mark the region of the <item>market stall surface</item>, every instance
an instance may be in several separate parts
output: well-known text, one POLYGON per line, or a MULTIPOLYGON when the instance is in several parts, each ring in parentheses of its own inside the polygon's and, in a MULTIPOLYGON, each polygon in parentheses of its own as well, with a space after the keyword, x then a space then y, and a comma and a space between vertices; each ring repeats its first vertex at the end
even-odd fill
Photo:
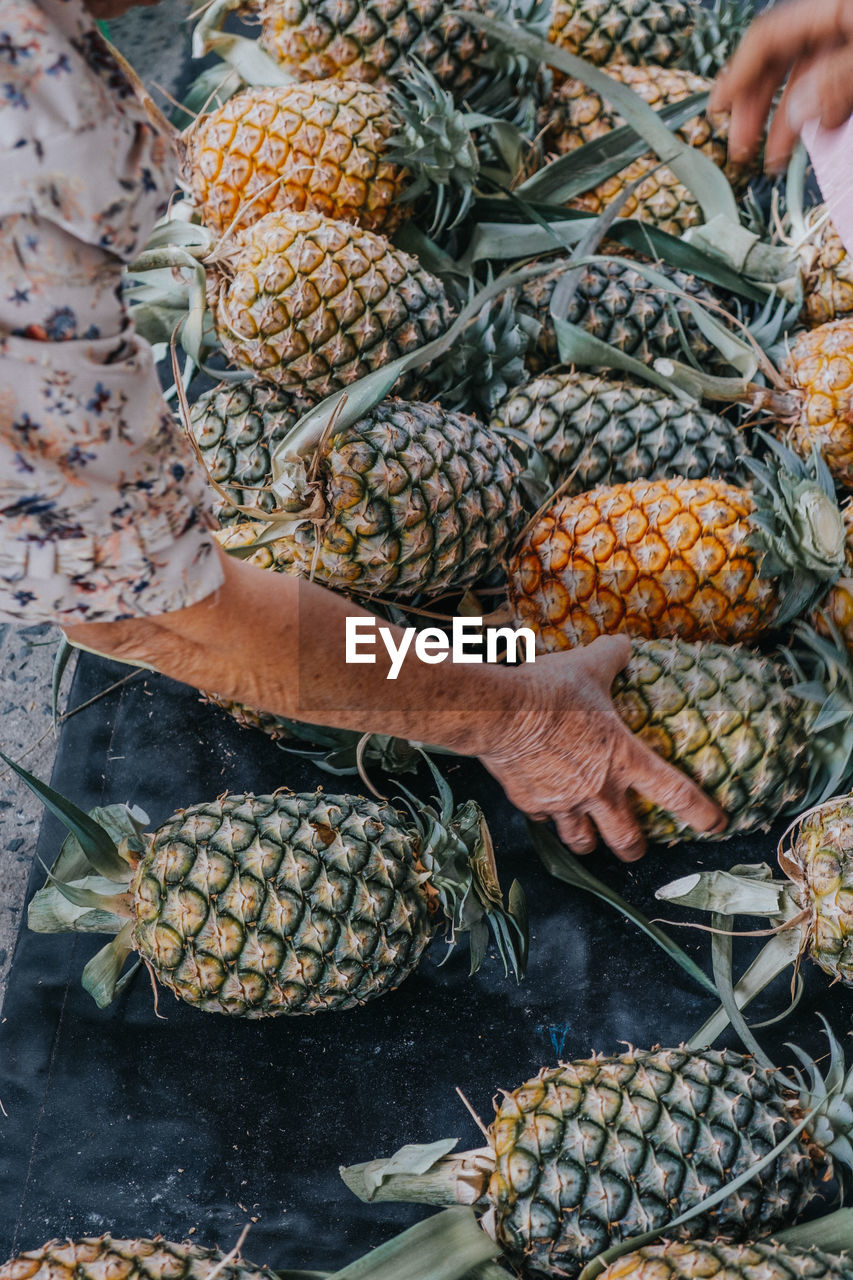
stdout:
MULTIPOLYGON (((531 922, 531 964, 523 984, 506 977, 493 949, 481 973, 469 979, 463 946, 440 967, 445 945, 436 937, 418 971, 397 990, 351 1012, 250 1021, 199 1012, 160 990, 158 1009, 144 969, 112 1007, 100 1012, 79 983, 84 964, 105 939, 99 937, 21 933, 0 1028, 0 1257, 56 1237, 102 1233, 163 1235, 231 1247, 245 1223, 252 1224, 244 1255, 275 1267, 336 1268, 426 1211, 415 1206, 362 1205, 338 1177, 338 1165, 390 1154, 403 1143, 458 1136, 463 1147, 482 1146, 482 1137, 455 1090, 459 1088, 484 1121, 491 1119, 491 1097, 561 1059, 620 1050, 622 1045, 679 1044, 700 1026, 715 1002, 618 913, 550 878, 536 860, 523 822, 479 765, 444 762, 457 799, 478 798, 489 817, 504 889, 518 875, 528 894, 531 922)), ((178 808, 233 790, 364 791, 358 780, 333 778, 256 732, 243 729, 188 688, 140 673, 95 702, 90 713, 67 720, 62 732, 53 784, 84 807, 126 801, 145 809, 154 827, 178 808)), ((773 858, 773 838, 761 836, 716 845, 654 849, 639 865, 620 866, 604 852, 587 864, 649 914, 675 914, 654 904, 653 889, 687 869, 773 858)), ((840 1036, 850 1027, 851 995, 808 965, 806 994, 793 1020, 761 1034, 770 1053, 790 1062, 783 1042, 793 1038, 818 1055, 825 1045, 814 1010, 825 1010, 840 1036)), ((127 674, 126 669, 85 656, 75 676, 70 705, 83 704, 127 674)), ((45 819, 37 852, 49 866, 63 835, 55 818, 45 819)), ((782 979, 757 1012, 764 1016, 785 1007, 789 979, 782 979)), ((705 959, 708 937, 683 931, 688 950, 705 959)), ((432 787, 426 776, 408 780, 426 800, 432 787)), ((30 888, 45 879, 37 866, 30 888)))

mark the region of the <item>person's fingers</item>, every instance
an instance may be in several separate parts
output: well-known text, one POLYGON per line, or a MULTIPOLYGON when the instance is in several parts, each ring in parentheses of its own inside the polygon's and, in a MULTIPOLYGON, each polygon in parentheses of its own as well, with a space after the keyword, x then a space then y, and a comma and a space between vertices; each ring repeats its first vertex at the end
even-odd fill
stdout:
POLYGON ((727 816, 717 803, 707 795, 682 772, 668 763, 638 740, 634 739, 634 749, 626 763, 627 785, 645 798, 670 812, 697 831, 712 833, 722 833, 727 823, 727 816))
POLYGON ((597 833, 588 817, 575 811, 554 816, 554 821, 561 839, 575 854, 584 855, 590 853, 596 848, 598 841, 597 833))
POLYGON ((628 862, 641 858, 645 852, 646 841, 636 817, 631 808, 627 795, 623 794, 617 797, 600 795, 587 805, 587 812, 597 828, 602 838, 620 860, 628 862))
POLYGON ((759 149, 775 93, 783 76, 779 78, 756 84, 748 95, 737 97, 731 105, 728 129, 727 154, 733 164, 746 165, 759 149))
POLYGON ((758 15, 752 23, 731 60, 717 80, 713 89, 710 104, 713 110, 730 110, 739 98, 749 97, 768 81, 772 82, 774 91, 781 83, 790 67, 799 59, 839 45, 853 35, 853 10, 849 0, 787 0, 758 15))
POLYGON ((817 119, 825 129, 835 129, 846 123, 853 111, 853 45, 847 45, 818 57, 786 92, 786 115, 789 126, 798 133, 807 121, 817 119))
POLYGON ((628 636, 620 634, 601 636, 579 650, 574 651, 600 684, 609 690, 617 674, 624 668, 631 656, 631 643, 628 636))
POLYGON ((815 118, 819 109, 816 94, 815 73, 821 61, 800 60, 792 70, 786 86, 772 117, 765 145, 765 168, 770 173, 782 172, 790 157, 806 119, 815 118), (805 113, 800 116, 800 103, 805 107, 805 113))

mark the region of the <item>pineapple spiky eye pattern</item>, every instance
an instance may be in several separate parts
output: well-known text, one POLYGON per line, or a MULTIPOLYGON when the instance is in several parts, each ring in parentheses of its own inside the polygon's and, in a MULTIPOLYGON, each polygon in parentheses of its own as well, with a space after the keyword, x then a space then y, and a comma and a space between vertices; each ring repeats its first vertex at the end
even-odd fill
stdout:
POLYGON ((832 222, 827 220, 803 248, 804 268, 804 319, 809 325, 816 326, 853 314, 853 262, 832 222))
POLYGON ((691 481, 674 479, 609 486, 560 500, 529 529, 510 569, 510 596, 517 618, 535 630, 541 651, 553 651, 591 642, 596 636, 621 631, 648 638, 670 634, 686 639, 749 640, 765 629, 779 605, 775 582, 758 576, 759 554, 752 547, 754 502, 749 491, 720 480, 691 481))
POLYGON ((795 885, 800 906, 809 912, 808 924, 804 927, 810 954, 817 964, 834 979, 853 985, 853 801, 847 796, 831 800, 809 813, 796 825, 790 845, 783 844, 780 850, 780 861, 795 885))
POLYGON ((555 485, 563 485, 571 478, 570 486, 560 491, 577 494, 601 484, 614 484, 642 478, 654 479, 676 474, 692 480, 710 475, 732 475, 746 451, 740 433, 731 422, 696 406, 665 395, 657 388, 610 377, 556 369, 512 391, 490 418, 493 428, 509 428, 527 435, 548 460, 555 485))
POLYGON ((405 217, 406 207, 396 202, 406 187, 407 170, 387 156, 388 142, 396 128, 390 97, 382 91, 354 81, 323 81, 303 86, 248 88, 202 120, 190 137, 187 158, 188 177, 206 225, 216 231, 244 227, 275 209, 309 210, 390 234, 405 217))
POLYGON ((135 905, 134 946, 152 967, 159 980, 181 998, 205 1010, 255 1017, 278 1013, 300 1014, 354 1007, 398 984, 414 969, 430 937, 431 923, 414 834, 388 805, 341 795, 277 795, 265 797, 238 796, 190 807, 159 827, 131 882, 135 905))
MULTIPOLYGON (((284 391, 273 384, 254 379, 242 384, 218 386, 200 396, 190 408, 190 424, 204 462, 213 480, 224 488, 235 503, 269 513, 276 505, 274 496, 263 488, 271 482, 271 453, 310 407, 308 402, 284 391)), ((216 516, 222 525, 240 518, 239 513, 218 495, 214 500, 216 516)))
POLYGON ((412 257, 396 249, 381 236, 314 213, 276 211, 236 235, 220 256, 222 271, 211 271, 208 282, 208 299, 217 333, 227 358, 240 367, 250 369, 283 387, 319 397, 333 392, 446 332, 453 315, 441 284, 412 257))
MULTIPOLYGON (((495 1212, 495 1232, 513 1260, 535 1276, 576 1275, 585 1263, 616 1242, 661 1226, 754 1165, 795 1127, 791 1108, 773 1074, 737 1052, 662 1049, 565 1064, 544 1072, 501 1100, 491 1132, 496 1164, 487 1194, 495 1212)), ((698 1215, 679 1231, 688 1238, 725 1236, 736 1241, 767 1233, 796 1218, 816 1191, 816 1176, 802 1144, 794 1143, 750 1182, 705 1215, 698 1215)))
MULTIPOLYGON (((568 320, 639 361, 649 364, 659 357, 683 358, 682 341, 686 342, 698 361, 709 368, 716 368, 719 358, 714 347, 702 333, 683 300, 676 293, 657 286, 625 260, 614 259, 584 266, 567 314, 568 320)), ((553 269, 525 283, 518 291, 518 307, 521 317, 527 316, 538 328, 525 361, 531 371, 537 373, 557 363, 559 357, 556 336, 549 312, 554 291, 569 268, 568 260, 556 260, 553 269)), ((658 264, 655 269, 677 287, 700 301, 713 302, 713 297, 706 287, 684 272, 658 264)))
MULTIPOLYGON (((260 566, 308 575, 335 587, 368 595, 388 592, 398 596, 462 588, 487 575, 505 558, 524 518, 519 483, 521 469, 505 439, 469 416, 428 405, 388 399, 344 432, 330 438, 323 448, 319 468, 327 516, 311 524, 300 521, 288 535, 259 548, 252 559, 260 566)), ((254 528, 239 525, 225 537, 225 545, 247 545, 255 536, 254 528)))
POLYGON ((597 65, 620 62, 666 66, 678 60, 687 48, 693 20, 689 6, 678 0, 555 0, 549 37, 552 42, 597 65))
POLYGON ((192 1245, 172 1243, 161 1239, 116 1239, 105 1236, 75 1241, 53 1241, 39 1248, 22 1253, 0 1266, 0 1280, 82 1280, 101 1280, 107 1275, 129 1280, 203 1280, 215 1269, 221 1280, 274 1280, 274 1274, 264 1267, 257 1267, 242 1261, 230 1263, 221 1252, 192 1245))
POLYGON ((847 486, 853 484, 853 319, 839 319, 798 335, 780 369, 783 378, 794 390, 791 394, 793 402, 785 414, 785 392, 779 395, 781 413, 788 418, 793 445, 805 457, 815 445, 820 450, 835 478, 847 486))
POLYGON ((413 56, 426 65, 439 83, 461 96, 475 83, 481 73, 475 61, 485 50, 485 40, 452 11, 461 8, 481 9, 482 5, 466 0, 459 4, 449 4, 444 0, 423 0, 416 6, 401 0, 263 0, 261 43, 270 54, 300 80, 340 78, 382 83, 400 73, 406 60, 413 56))
POLYGON ((602 1273, 602 1280, 694 1280, 701 1276, 705 1280, 732 1280, 736 1277, 740 1280, 846 1280, 850 1273, 849 1257, 829 1254, 814 1248, 805 1249, 773 1242, 756 1242, 744 1245, 733 1245, 718 1241, 713 1243, 706 1242, 653 1244, 629 1253, 609 1265, 602 1273))
MULTIPOLYGON (((737 645, 689 644, 676 640, 634 640, 629 664, 617 677, 612 690, 616 709, 627 726, 658 754, 683 770, 724 808, 730 818, 724 836, 769 825, 780 814, 793 811, 811 798, 812 737, 810 730, 817 711, 791 693, 792 673, 786 663, 737 645)), ((639 798, 635 804, 643 829, 652 840, 671 840, 685 835, 685 829, 668 813, 639 798)))

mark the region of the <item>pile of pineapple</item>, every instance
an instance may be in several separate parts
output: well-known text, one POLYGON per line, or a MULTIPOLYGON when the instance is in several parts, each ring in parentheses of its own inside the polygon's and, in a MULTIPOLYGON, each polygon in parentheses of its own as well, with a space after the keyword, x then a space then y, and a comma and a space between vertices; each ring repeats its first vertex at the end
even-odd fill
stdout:
MULTIPOLYGON (((803 944, 832 976, 851 982, 851 800, 820 804, 853 779, 853 506, 853 266, 822 210, 803 210, 803 173, 792 166, 787 189, 746 194, 752 175, 728 163, 725 121, 706 114, 708 84, 750 15, 724 0, 708 11, 681 0, 463 0, 457 9, 439 0, 257 0, 258 37, 219 31, 235 0, 217 0, 202 17, 196 42, 226 55, 196 86, 197 116, 183 132, 184 196, 131 273, 138 327, 161 344, 180 319, 186 360, 174 389, 209 478, 223 547, 270 571, 309 577, 400 619, 478 609, 532 628, 542 656, 620 631, 633 637, 633 656, 612 690, 626 724, 713 795, 731 816, 726 836, 806 811, 782 862, 803 944)), ((358 1263, 358 1275, 498 1279, 494 1256, 527 1277, 631 1280, 851 1280, 849 1221, 820 1228, 828 1253, 789 1231, 827 1178, 853 1171, 853 1083, 833 1038, 825 1074, 803 1054, 796 1079, 749 1055, 707 1047, 637 1049, 559 1065, 502 1094, 483 1149, 457 1154, 443 1141, 341 1171, 362 1199, 469 1205, 481 1218, 454 1208, 358 1263)), ((179 811, 147 836, 127 809, 101 810, 97 824, 24 773, 74 833, 29 911, 31 928, 114 932, 115 940, 86 967, 85 984, 101 1005, 114 998, 131 951, 175 995, 202 1009, 247 1017, 352 1009, 397 985, 415 968, 441 917, 470 934, 473 972, 493 938, 519 976, 526 956, 526 915, 516 885, 504 909, 485 818, 473 801, 455 808, 438 773, 439 806, 398 810, 348 794, 229 795, 179 811)), ((0 1266, 0 1280, 268 1276, 237 1257, 164 1241, 105 1238, 47 1244, 0 1266)), ((652 839, 691 838, 669 814, 638 802, 652 839)), ((261 711, 231 706, 234 715, 279 735, 300 730, 261 711)))

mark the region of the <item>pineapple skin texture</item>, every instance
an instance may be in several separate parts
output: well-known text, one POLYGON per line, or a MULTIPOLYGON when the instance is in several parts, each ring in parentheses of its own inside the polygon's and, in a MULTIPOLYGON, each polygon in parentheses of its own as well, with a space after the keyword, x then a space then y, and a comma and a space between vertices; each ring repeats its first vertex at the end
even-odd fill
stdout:
POLYGON ((225 1254, 193 1245, 172 1243, 161 1239, 114 1239, 108 1236, 73 1241, 52 1241, 39 1248, 24 1252, 0 1266, 0 1280, 101 1280, 108 1275, 113 1280, 205 1280, 215 1268, 223 1280, 274 1280, 274 1274, 264 1267, 256 1267, 241 1261, 222 1264, 225 1254))
MULTIPOLYGON (((271 483, 271 453, 311 406, 310 402, 283 391, 273 384, 254 379, 241 384, 223 384, 201 395, 190 408, 190 426, 208 473, 230 495, 233 502, 269 513, 276 506, 274 496, 262 489, 271 483)), ((239 512, 216 492, 213 500, 214 512, 221 525, 242 519, 239 512)))
POLYGON ((603 1271, 601 1280, 701 1280, 735 1280, 813 1280, 845 1280, 849 1275, 849 1258, 828 1254, 814 1248, 806 1249, 774 1242, 759 1241, 738 1245, 721 1242, 696 1242, 688 1243, 672 1242, 647 1246, 622 1256, 603 1271))
POLYGON ((672 478, 599 487, 585 494, 561 499, 529 528, 509 570, 509 598, 517 620, 535 631, 538 652, 552 652, 587 644, 600 635, 621 633, 648 638, 675 636, 686 640, 751 641, 768 628, 779 605, 775 581, 757 576, 762 553, 746 545, 754 531, 752 494, 723 480, 672 478))
POLYGON ((384 237, 311 212, 297 213, 280 210, 267 215, 235 236, 220 259, 223 270, 208 275, 208 301, 219 340, 229 361, 283 387, 315 398, 328 395, 446 332, 452 320, 452 311, 440 281, 422 268, 415 258, 394 248, 384 237))
POLYGON ((336 78, 383 84, 404 74, 406 61, 413 56, 423 62, 442 86, 462 97, 482 74, 475 61, 485 50, 485 39, 452 12, 456 9, 486 10, 477 0, 463 0, 458 4, 447 4, 445 0, 422 0, 416 7, 402 0, 261 0, 253 6, 260 12, 262 26, 260 42, 265 51, 300 80, 336 78))
POLYGON ((278 794, 270 796, 232 795, 178 812, 155 832, 135 871, 131 887, 135 911, 133 945, 165 987, 199 1009, 250 1018, 354 1008, 395 987, 414 970, 431 936, 429 889, 423 886, 416 835, 393 808, 354 796, 325 794, 278 794))
POLYGON ((727 839, 738 832, 767 828, 780 814, 799 811, 809 798, 812 741, 810 733, 816 710, 790 693, 792 678, 788 665, 740 645, 690 644, 677 640, 634 640, 630 660, 613 684, 612 693, 616 710, 629 729, 665 760, 677 766, 715 799, 727 813, 730 821, 721 836, 700 835, 681 824, 673 815, 638 796, 633 799, 637 818, 649 839, 662 842, 684 839, 727 839))
POLYGON ((800 334, 792 344, 788 355, 780 367, 783 380, 800 393, 790 426, 793 447, 804 456, 809 455, 813 446, 818 447, 835 479, 849 488, 853 485, 853 319, 840 319, 800 334))
MULTIPOLYGON (((569 201, 571 207, 598 215, 632 183, 643 180, 619 212, 621 217, 637 217, 679 237, 689 226, 703 221, 702 209, 669 167, 660 167, 657 156, 645 154, 596 187, 569 201)), ((624 120, 596 93, 577 80, 566 80, 552 92, 539 112, 538 121, 546 150, 564 155, 624 124, 624 120)), ((607 65, 607 74, 629 87, 655 110, 710 89, 712 81, 687 71, 657 66, 635 66, 618 62, 607 65)), ((749 169, 728 162, 727 147, 728 122, 724 116, 700 114, 679 128, 678 135, 723 169, 735 189, 740 191, 750 179, 749 169)))
POLYGON ((577 495, 598 485, 611 485, 639 479, 656 479, 677 474, 687 479, 733 474, 746 452, 740 433, 731 422, 697 406, 687 405, 655 388, 612 377, 557 369, 511 391, 492 416, 489 424, 495 429, 510 428, 528 436, 548 461, 554 486, 568 484, 561 492, 577 495))
POLYGON ((822 805, 798 825, 791 849, 786 853, 785 870, 795 881, 801 906, 809 911, 809 921, 804 930, 808 937, 809 953, 816 963, 835 980, 840 980, 846 985, 853 985, 853 850, 853 800, 848 796, 822 805))
POLYGON ((188 177, 205 225, 222 234, 230 227, 243 228, 276 209, 314 212, 390 235, 408 215, 409 207, 395 203, 407 187, 409 172, 386 156, 388 139, 396 132, 392 102, 382 90, 354 81, 320 81, 311 84, 247 89, 201 120, 191 135, 187 155, 188 177))
MULTIPOLYGON (((692 1053, 684 1049, 657 1049, 570 1063, 548 1070, 502 1098, 490 1133, 497 1163, 488 1188, 496 1235, 512 1261, 533 1277, 574 1276, 599 1252, 628 1237, 666 1224, 751 1166, 795 1127, 793 1111, 773 1075, 743 1055, 727 1050, 692 1053)), ((772 1164, 706 1215, 700 1215, 678 1230, 682 1239, 723 1236, 739 1241, 767 1233, 795 1220, 815 1193, 817 1177, 803 1143, 795 1141, 772 1164)))
MULTIPOLYGON (((690 349, 703 367, 716 371, 719 359, 715 348, 701 332, 684 301, 676 294, 663 290, 645 277, 627 259, 613 259, 605 263, 593 263, 584 267, 567 316, 568 320, 647 365, 660 357, 683 358, 680 335, 672 316, 673 309, 690 349)), ((568 260, 557 259, 553 269, 526 282, 518 291, 518 311, 542 326, 535 340, 531 343, 525 363, 532 373, 540 373, 559 361, 557 341, 549 310, 554 291, 568 268, 568 260)), ((655 264, 655 270, 699 301, 714 302, 713 296, 707 288, 687 274, 664 264, 655 264)))
POLYGON ((657 67, 665 67, 677 60, 686 50, 692 23, 689 7, 679 0, 555 0, 548 40, 597 65, 621 62, 638 65, 650 63, 657 67))
POLYGON ((802 252, 809 257, 804 273, 805 299, 802 318, 807 325, 816 326, 853 314, 853 263, 832 223, 827 220, 802 252))
MULTIPOLYGON (((250 561, 262 567, 308 576, 337 589, 368 595, 388 593, 398 597, 467 587, 488 574, 506 558, 524 519, 520 485, 521 467, 505 439, 470 416, 429 405, 388 398, 345 431, 328 439, 319 463, 327 513, 316 525, 302 524, 293 533, 257 550, 250 561)), ((222 539, 225 546, 245 545, 257 535, 251 525, 239 525, 222 539)))

